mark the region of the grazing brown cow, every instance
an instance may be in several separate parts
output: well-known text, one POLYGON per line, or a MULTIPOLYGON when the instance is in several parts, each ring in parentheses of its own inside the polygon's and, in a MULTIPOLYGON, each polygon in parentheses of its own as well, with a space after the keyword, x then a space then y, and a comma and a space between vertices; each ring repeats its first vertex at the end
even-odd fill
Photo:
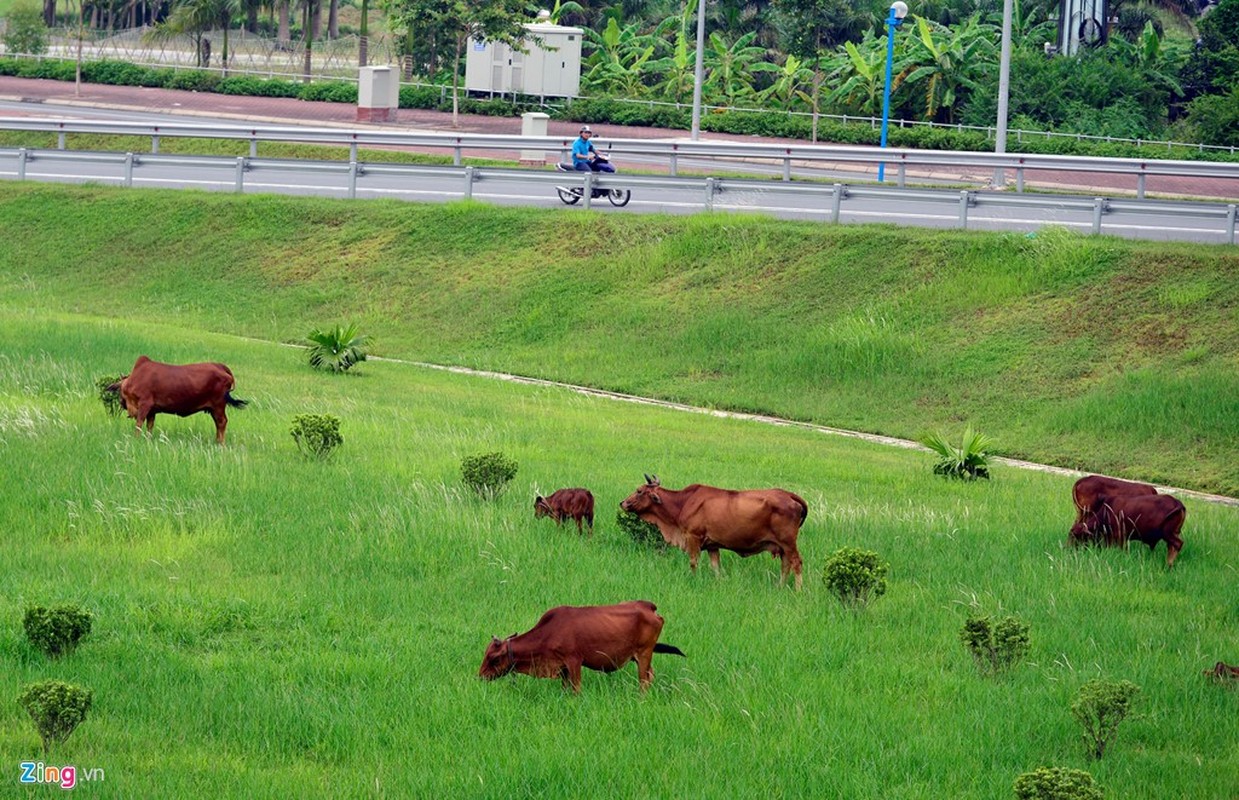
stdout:
POLYGON ((578 533, 582 533, 582 520, 588 525, 592 536, 594 513, 594 498, 591 492, 583 488, 567 488, 558 490, 547 497, 537 496, 534 504, 535 518, 549 516, 561 525, 566 518, 575 519, 578 529, 578 533))
POLYGON ((1101 531, 1106 531, 1105 542, 1125 547, 1131 539, 1139 540, 1154 549, 1159 541, 1165 541, 1168 549, 1167 566, 1171 567, 1184 544, 1180 532, 1185 520, 1186 509, 1178 499, 1168 495, 1142 495, 1097 500, 1085 515, 1084 521, 1073 527, 1073 533, 1078 528, 1082 531, 1081 536, 1096 542, 1101 536, 1101 531))
MULTIPOLYGON (((1072 531, 1072 543, 1080 543, 1084 533, 1082 525, 1086 514, 1099 500, 1107 500, 1112 497, 1154 495, 1158 492, 1152 485, 1102 476, 1092 475, 1079 479, 1073 487, 1073 499, 1077 514, 1072 531)), ((1107 544, 1116 544, 1113 540, 1107 544)))
POLYGON ((1213 677, 1219 680, 1239 680, 1239 666, 1231 666, 1219 660, 1212 669, 1205 670, 1203 674, 1213 677))
POLYGON ((645 690, 653 680, 652 657, 654 653, 685 654, 676 647, 657 642, 665 621, 650 601, 638 600, 608 606, 556 607, 546 612, 530 631, 501 640, 494 637, 487 649, 479 673, 482 679, 493 680, 515 671, 535 677, 561 677, 564 686, 580 692, 582 666, 608 673, 618 670, 631 661, 636 661, 641 691, 645 690))
POLYGON ((715 574, 719 573, 719 551, 725 549, 746 557, 767 551, 781 560, 780 586, 786 582, 789 571, 794 571, 796 589, 802 586, 802 562, 796 543, 800 528, 807 516, 807 503, 796 494, 780 489, 748 490, 736 491, 695 484, 678 491, 662 488, 657 477, 645 476, 647 482, 621 503, 621 508, 657 526, 667 542, 689 553, 691 570, 696 570, 700 550, 708 551, 715 574))
POLYGON ((210 413, 215 421, 218 444, 223 444, 227 425, 226 406, 243 408, 248 401, 236 399, 230 394, 235 384, 234 376, 227 366, 219 363, 200 363, 184 365, 172 365, 153 361, 144 355, 138 358, 130 374, 107 389, 119 392, 122 406, 136 422, 136 430, 140 433, 144 423, 149 433, 153 429, 156 413, 167 413, 185 417, 199 412, 210 413))

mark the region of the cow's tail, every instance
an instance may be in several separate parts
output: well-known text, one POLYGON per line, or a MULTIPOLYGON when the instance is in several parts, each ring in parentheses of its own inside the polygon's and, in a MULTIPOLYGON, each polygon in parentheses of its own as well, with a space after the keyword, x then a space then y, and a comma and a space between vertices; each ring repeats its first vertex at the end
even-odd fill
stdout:
POLYGON ((248 405, 249 401, 236 398, 229 392, 225 394, 225 398, 227 405, 236 408, 243 408, 248 405))
POLYGON ((656 653, 662 653, 681 656, 686 658, 686 654, 674 646, 668 644, 656 643, 653 652, 656 653))
POLYGON ((801 511, 800 522, 802 525, 807 518, 808 512, 808 506, 806 501, 798 495, 792 492, 787 492, 801 507, 801 511))

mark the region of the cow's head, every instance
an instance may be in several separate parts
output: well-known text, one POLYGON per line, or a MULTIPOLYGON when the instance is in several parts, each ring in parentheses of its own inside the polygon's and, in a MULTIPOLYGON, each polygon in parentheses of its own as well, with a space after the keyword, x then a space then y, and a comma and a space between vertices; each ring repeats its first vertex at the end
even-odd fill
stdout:
POLYGON ((639 514, 647 512, 655 505, 661 505, 662 501, 659 492, 661 485, 658 477, 645 474, 646 483, 640 487, 620 504, 621 509, 630 513, 639 514))
POLYGON ((1089 509, 1083 514, 1082 519, 1074 524, 1070 529, 1068 543, 1073 546, 1077 546, 1097 543, 1103 532, 1102 522, 1098 513, 1093 509, 1089 509))
POLYGON ((487 649, 478 675, 485 680, 494 680, 510 673, 516 667, 516 662, 512 652, 512 639, 518 634, 514 633, 509 637, 502 640, 494 636, 487 649))
POLYGON ((535 518, 540 518, 546 516, 554 516, 551 509, 545 498, 539 495, 535 499, 534 506, 535 518))

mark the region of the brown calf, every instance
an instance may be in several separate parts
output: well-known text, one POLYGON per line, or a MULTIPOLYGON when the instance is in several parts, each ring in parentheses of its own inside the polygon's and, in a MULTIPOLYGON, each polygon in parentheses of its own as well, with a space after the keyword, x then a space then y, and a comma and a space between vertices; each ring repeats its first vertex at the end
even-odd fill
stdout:
POLYGON ((565 519, 575 519, 578 529, 578 533, 582 533, 582 521, 588 524, 591 536, 593 532, 594 508, 594 497, 589 490, 582 488, 567 488, 558 490, 547 497, 537 496, 534 504, 535 518, 549 516, 561 526, 565 519))
POLYGON ((530 631, 504 639, 494 638, 487 649, 479 673, 482 679, 493 680, 515 671, 535 677, 561 677, 564 685, 579 693, 582 667, 609 673, 619 669, 632 660, 637 663, 640 686, 643 692, 653 680, 652 657, 655 652, 684 656, 680 649, 657 642, 664 624, 653 603, 642 600, 606 606, 556 607, 546 612, 530 631))
POLYGON ((1168 551, 1167 566, 1171 567, 1184 544, 1180 532, 1185 521, 1186 509, 1178 499, 1168 495, 1143 495, 1128 497, 1115 497, 1096 501, 1086 514, 1084 521, 1078 524, 1084 534, 1095 541, 1103 538, 1106 543, 1125 547, 1131 539, 1139 540, 1154 549, 1159 541, 1166 541, 1168 551))

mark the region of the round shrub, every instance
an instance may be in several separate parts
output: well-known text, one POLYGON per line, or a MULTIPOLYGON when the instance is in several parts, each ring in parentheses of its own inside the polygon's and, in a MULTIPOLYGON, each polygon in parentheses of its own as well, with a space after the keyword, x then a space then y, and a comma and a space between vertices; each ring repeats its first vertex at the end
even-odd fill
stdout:
POLYGON ((960 633, 961 639, 982 671, 995 674, 1007 669, 1023 660, 1029 648, 1029 625, 1014 617, 1007 616, 992 623, 989 617, 974 617, 967 620, 960 633))
POLYGON ((308 459, 325 460, 344 441, 339 431, 340 418, 327 414, 299 414, 294 417, 290 432, 301 454, 308 459))
POLYGON ((847 606, 860 607, 885 593, 887 585, 885 578, 889 565, 879 559, 877 553, 851 548, 841 548, 826 561, 824 579, 829 590, 847 606))
POLYGON ((1097 786, 1091 774, 1084 771, 1057 767, 1051 768, 1043 767, 1021 775, 1016 780, 1013 788, 1017 800, 1103 800, 1104 794, 1101 788, 1097 786))
POLYGON ((1092 680, 1082 685, 1071 707, 1072 713, 1084 728, 1083 737, 1090 755, 1096 759, 1101 759, 1107 747, 1116 739, 1118 727, 1131 711, 1135 697, 1141 689, 1129 681, 1111 682, 1100 680, 1092 680))
POLYGON ((35 605, 26 609, 23 625, 28 640, 36 647, 49 656, 54 658, 73 650, 82 638, 90 632, 94 616, 89 612, 76 605, 63 605, 50 608, 35 605))
POLYGON ((507 485, 516 475, 518 468, 518 463, 501 452, 493 452, 465 457, 461 464, 462 479, 469 488, 484 498, 495 498, 506 489, 507 485))
POLYGON ((657 526, 640 518, 637 514, 621 509, 617 511, 616 520, 617 526, 629 536, 636 543, 643 546, 654 547, 658 549, 665 549, 667 544, 657 526))
POLYGON ((32 718, 42 741, 44 755, 48 755, 52 743, 65 741, 85 718, 92 704, 92 694, 90 690, 73 684, 53 680, 27 686, 18 698, 18 702, 32 718))

